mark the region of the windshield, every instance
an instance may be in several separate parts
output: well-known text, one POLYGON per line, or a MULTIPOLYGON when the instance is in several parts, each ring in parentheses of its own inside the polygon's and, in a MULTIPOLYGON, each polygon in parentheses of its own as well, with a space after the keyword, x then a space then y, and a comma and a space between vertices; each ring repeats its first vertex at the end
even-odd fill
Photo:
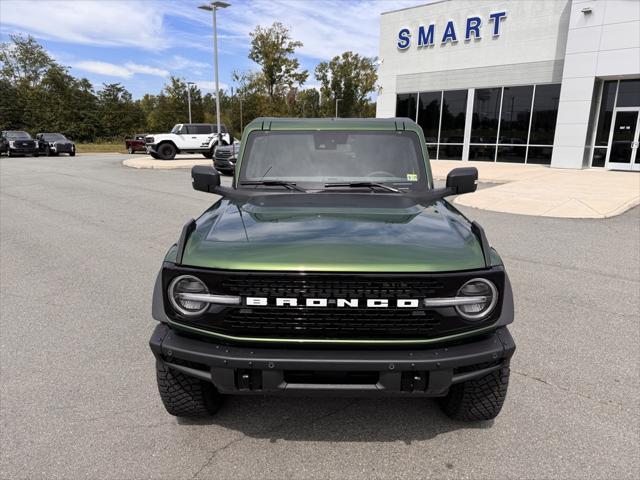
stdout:
POLYGON ((26 132, 22 131, 10 131, 6 133, 6 137, 11 140, 30 140, 31 136, 26 132))
POLYGON ((182 125, 183 124, 176 124, 172 129, 170 133, 173 134, 178 134, 181 129, 182 125))
POLYGON ((67 140, 65 136, 59 133, 47 133, 43 134, 43 136, 46 141, 52 141, 67 140))
POLYGON ((309 184, 323 186, 328 183, 339 183, 372 182, 389 184, 397 188, 410 189, 424 188, 427 184, 425 166, 418 136, 415 132, 377 131, 256 131, 249 134, 238 181, 285 181, 300 184, 309 184))

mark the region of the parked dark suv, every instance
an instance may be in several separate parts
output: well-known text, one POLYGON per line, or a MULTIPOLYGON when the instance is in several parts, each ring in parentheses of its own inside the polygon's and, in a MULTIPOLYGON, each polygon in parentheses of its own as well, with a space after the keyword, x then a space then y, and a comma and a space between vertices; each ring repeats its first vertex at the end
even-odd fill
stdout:
POLYGON ((65 153, 75 157, 76 148, 75 144, 61 133, 37 133, 36 139, 40 153, 49 156, 56 156, 62 153, 65 153))
POLYGON ((222 173, 229 174, 233 174, 234 172, 240 145, 239 142, 234 142, 230 145, 223 145, 216 147, 214 155, 214 168, 222 173))
POLYGON ((28 155, 39 156, 39 152, 37 144, 27 132, 23 131, 2 131, 0 134, 0 154, 4 153, 9 156, 20 155, 28 155))

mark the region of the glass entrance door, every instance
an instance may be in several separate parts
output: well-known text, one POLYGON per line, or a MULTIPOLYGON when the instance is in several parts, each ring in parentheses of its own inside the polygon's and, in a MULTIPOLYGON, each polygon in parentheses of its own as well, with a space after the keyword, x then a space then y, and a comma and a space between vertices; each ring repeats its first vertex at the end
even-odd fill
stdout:
POLYGON ((640 108, 631 107, 633 108, 619 108, 615 110, 612 130, 610 134, 608 158, 606 167, 610 169, 616 169, 640 171, 640 157, 638 153, 639 147, 640 123, 640 108))

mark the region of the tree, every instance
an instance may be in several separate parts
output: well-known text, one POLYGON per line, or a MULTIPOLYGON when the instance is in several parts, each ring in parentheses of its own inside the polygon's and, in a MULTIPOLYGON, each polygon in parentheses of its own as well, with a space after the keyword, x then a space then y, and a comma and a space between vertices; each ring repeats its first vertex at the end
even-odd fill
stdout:
POLYGON ((258 26, 251 34, 251 49, 248 57, 262 68, 262 80, 269 99, 273 100, 274 96, 282 96, 286 90, 304 83, 308 77, 307 70, 299 71, 299 61, 292 57, 296 49, 303 46, 302 42, 293 40, 289 33, 289 29, 279 22, 274 22, 271 27, 265 28, 258 26))
POLYGON ((144 122, 144 118, 143 111, 139 104, 133 102, 131 94, 119 83, 112 84, 104 84, 103 88, 98 94, 98 107, 100 122, 100 130, 99 135, 104 138, 116 138, 121 139, 139 129, 144 122))
POLYGON ((371 103, 369 97, 376 89, 377 74, 375 64, 375 58, 363 57, 356 53, 348 51, 328 62, 322 62, 315 68, 315 77, 321 84, 321 91, 323 99, 322 111, 326 116, 334 116, 336 99, 341 99, 339 106, 340 117, 356 117, 371 116, 372 112, 371 103))
POLYGON ((4 79, 15 85, 25 83, 31 87, 37 86, 49 68, 56 65, 54 61, 46 51, 32 36, 10 35, 11 43, 0 43, 0 78, 4 79))

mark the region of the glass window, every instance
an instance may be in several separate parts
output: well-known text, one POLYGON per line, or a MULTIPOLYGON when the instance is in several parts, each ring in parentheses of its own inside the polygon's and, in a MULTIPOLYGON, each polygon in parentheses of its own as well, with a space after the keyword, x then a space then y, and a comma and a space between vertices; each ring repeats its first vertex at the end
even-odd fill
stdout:
POLYGON ((437 143, 438 135, 438 130, 440 118, 440 109, 441 91, 436 92, 424 92, 419 94, 418 119, 418 124, 422 127, 424 134, 427 143, 437 143))
POLYGON ((326 183, 361 182, 361 181, 387 183, 405 188, 420 189, 426 184, 423 156, 419 137, 415 132, 338 130, 334 131, 255 131, 248 136, 239 177, 241 185, 243 181, 259 181, 282 180, 322 187, 326 183))
POLYGON ((640 79, 633 80, 621 80, 619 86, 617 102, 617 107, 631 107, 640 106, 640 79))
POLYGON ((396 117, 407 117, 415 121, 416 119, 417 97, 417 93, 412 93, 410 94, 398 94, 396 104, 396 117))
POLYGON ((500 108, 500 104, 501 88, 491 88, 487 89, 475 89, 471 137, 471 143, 496 143, 500 108))
POLYGON ((552 84, 548 85, 536 85, 532 117, 531 133, 529 142, 530 144, 549 145, 553 144, 557 115, 560 90, 560 84, 552 84))
POLYGON ((617 81, 604 81, 601 103, 599 113, 598 122, 595 146, 608 146, 608 142, 612 118, 616 92, 617 81))
MULTIPOLYGON (((458 90, 456 91, 445 91, 443 95, 442 117, 441 124, 440 143, 463 143, 466 112, 467 96, 468 90, 458 90)), ((444 158, 441 154, 439 158, 444 158)))
POLYGON ((443 160, 462 160, 462 154, 463 146, 461 145, 440 144, 439 150, 438 159, 443 160))
POLYGON ((531 107, 531 103, 533 92, 533 86, 520 86, 516 87, 505 87, 503 92, 502 109, 500 124, 500 138, 499 143, 518 144, 526 144, 528 135, 531 107))
POLYGON ((496 147, 493 145, 470 145, 469 150, 469 160, 476 161, 495 161, 495 157, 496 147))
POLYGON ((497 153, 497 162, 525 163, 526 147, 524 146, 499 146, 497 153))
POLYGON ((608 148, 597 148, 597 146, 594 150, 592 162, 592 167, 604 167, 606 159, 607 149, 608 148))
POLYGON ((551 161, 553 147, 529 147, 527 159, 527 164, 539 164, 550 165, 551 161))
POLYGON ((427 148, 429 159, 437 159, 437 145, 435 144, 427 144, 427 148))

